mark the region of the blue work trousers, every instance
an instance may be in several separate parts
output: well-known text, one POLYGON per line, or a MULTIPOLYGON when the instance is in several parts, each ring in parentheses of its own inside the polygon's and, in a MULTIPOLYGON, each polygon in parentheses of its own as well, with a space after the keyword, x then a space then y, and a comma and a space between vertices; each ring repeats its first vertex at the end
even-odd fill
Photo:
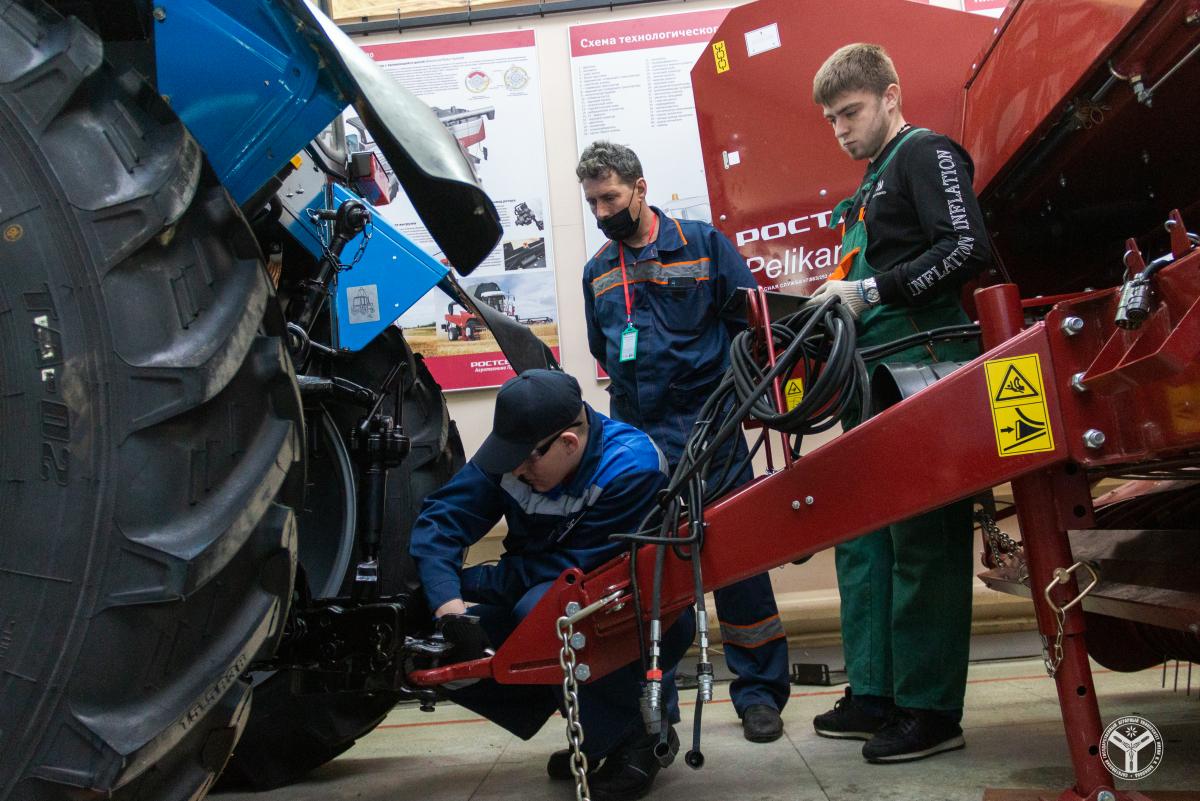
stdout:
MULTIPOLYGON (((641 713, 642 672, 637 660, 599 679, 579 685, 580 718, 584 731, 583 752, 593 761, 603 757, 619 745, 644 733, 644 725, 641 713)), ((472 686, 447 693, 451 700, 483 716, 523 739, 531 739, 554 713, 562 708, 561 685, 504 685, 486 679, 472 686)), ((670 723, 678 723, 680 717, 673 670, 694 638, 694 612, 689 608, 663 635, 661 663, 664 669, 663 696, 670 723)), ((547 582, 531 588, 512 609, 483 603, 471 607, 470 613, 478 616, 493 646, 499 647, 554 583, 547 582)))

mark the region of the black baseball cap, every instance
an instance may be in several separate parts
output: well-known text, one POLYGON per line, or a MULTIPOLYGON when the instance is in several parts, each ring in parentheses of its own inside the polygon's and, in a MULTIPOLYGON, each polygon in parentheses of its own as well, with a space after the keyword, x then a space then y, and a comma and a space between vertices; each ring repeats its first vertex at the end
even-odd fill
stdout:
POLYGON ((530 369, 506 381, 498 391, 494 415, 493 430, 473 457, 475 464, 484 471, 495 474, 510 473, 527 458, 541 441, 570 426, 577 418, 583 405, 579 384, 573 376, 558 370, 530 369))

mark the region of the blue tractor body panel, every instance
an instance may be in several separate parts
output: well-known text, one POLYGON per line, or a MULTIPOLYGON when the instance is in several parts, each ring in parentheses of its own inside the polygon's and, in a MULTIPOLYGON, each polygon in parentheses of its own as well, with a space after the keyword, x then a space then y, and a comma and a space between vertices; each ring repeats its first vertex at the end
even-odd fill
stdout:
POLYGON ((163 11, 155 30, 158 87, 204 149, 219 176, 237 202, 245 202, 351 102, 335 87, 316 50, 294 30, 296 23, 291 14, 274 0, 160 0, 156 6, 163 11))
MULTIPOLYGON (((349 269, 339 273, 331 294, 332 346, 340 350, 357 351, 363 348, 442 280, 449 270, 392 226, 375 208, 340 185, 332 185, 333 198, 332 208, 337 208, 343 201, 354 199, 365 204, 372 212, 369 244, 363 249, 361 259, 349 269)), ((323 192, 313 192, 307 205, 298 214, 286 216, 288 231, 318 259, 322 256, 320 233, 307 212, 324 208, 323 192)), ((363 238, 362 233, 348 243, 343 252, 343 261, 347 263, 358 253, 363 238)))

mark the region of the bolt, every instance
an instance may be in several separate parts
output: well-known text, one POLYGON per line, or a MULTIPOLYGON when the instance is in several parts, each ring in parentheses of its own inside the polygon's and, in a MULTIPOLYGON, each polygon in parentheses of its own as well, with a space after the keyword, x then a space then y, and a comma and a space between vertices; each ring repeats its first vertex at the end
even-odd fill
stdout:
POLYGON ((793 500, 790 507, 794 510, 798 510, 801 508, 801 504, 799 500, 793 500))
POLYGON ((1060 187, 1065 188, 1067 184, 1067 181, 1064 174, 1060 174, 1058 181, 1060 187))
POLYGON ((574 673, 575 676, 578 681, 587 681, 590 677, 590 667, 585 663, 581 663, 576 666, 574 673))
POLYGON ((1106 435, 1101 431, 1097 429, 1089 429, 1083 434, 1083 439, 1085 446, 1091 449, 1099 449, 1106 443, 1106 435))
POLYGON ((814 500, 813 496, 810 495, 805 497, 805 504, 810 506, 814 504, 814 500))
POLYGON ((579 603, 572 601, 567 604, 565 611, 566 616, 570 617, 576 614, 580 611, 581 607, 579 603))
POLYGON ((720 220, 722 221, 726 221, 727 219, 727 215, 725 214, 721 214, 720 216, 720 220))
POLYGON ((1083 393, 1089 391, 1083 383, 1084 372, 1074 373, 1069 384, 1075 392, 1083 393))
POLYGON ((1107 790, 1103 790, 1098 793, 1096 801, 1116 801, 1116 797, 1114 793, 1107 790))
POLYGON ((161 7, 155 7, 152 13, 153 17, 156 21, 161 22, 165 21, 167 15, 165 9, 161 7))
POLYGON ((586 636, 581 632, 576 632, 571 636, 570 642, 572 647, 577 650, 582 649, 586 644, 586 636))
POLYGON ((1074 336, 1082 332, 1085 326, 1085 322, 1082 318, 1074 316, 1069 316, 1064 318, 1061 324, 1061 328, 1064 334, 1068 336, 1074 336))

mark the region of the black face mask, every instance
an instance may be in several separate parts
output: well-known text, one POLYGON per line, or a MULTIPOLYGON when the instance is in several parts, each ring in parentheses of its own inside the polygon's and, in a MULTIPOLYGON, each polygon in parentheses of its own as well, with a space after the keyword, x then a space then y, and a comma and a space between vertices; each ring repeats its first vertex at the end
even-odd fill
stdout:
POLYGON ((619 242, 630 238, 637 232, 640 220, 640 214, 638 218, 633 218, 630 212, 633 198, 631 197, 630 204, 624 209, 604 218, 597 218, 597 226, 608 239, 619 242))

